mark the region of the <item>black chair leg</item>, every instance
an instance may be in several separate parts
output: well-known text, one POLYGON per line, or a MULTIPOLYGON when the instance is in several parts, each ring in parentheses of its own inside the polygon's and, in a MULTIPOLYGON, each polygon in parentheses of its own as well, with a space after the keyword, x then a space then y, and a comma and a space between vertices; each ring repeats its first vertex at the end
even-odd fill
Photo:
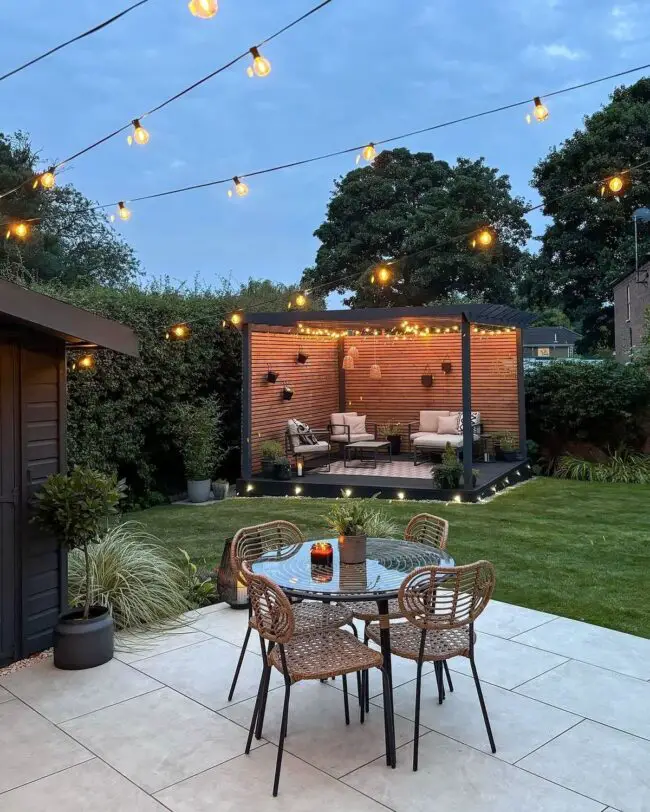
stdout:
POLYGON ((347 679, 347 675, 342 675, 343 687, 344 704, 345 718, 346 725, 350 725, 349 703, 348 690, 347 679))
POLYGON ((492 753, 496 753, 496 748, 491 728, 483 695, 476 667, 474 657, 470 655, 470 664, 480 704, 491 748, 492 753))
POLYGON ((250 726, 245 750, 245 754, 249 754, 255 729, 259 714, 264 687, 265 675, 264 668, 261 677, 253 713, 250 726))
POLYGON ((413 760, 413 771, 417 771, 418 767, 419 743, 420 712, 421 694, 422 661, 418 659, 417 666, 416 689, 415 720, 414 727, 413 760))
POLYGON ((389 698, 390 686, 387 673, 383 668, 381 669, 384 693, 384 700, 383 704, 385 733, 386 753, 386 764, 390 767, 392 756, 392 742, 390 730, 390 722, 389 718, 390 704, 389 698))
POLYGON ((448 684, 450 693, 454 690, 447 661, 443 660, 443 665, 448 684))
POLYGON ((360 724, 364 724, 365 720, 365 671, 363 672, 358 672, 359 681, 358 682, 359 695, 360 717, 360 724))
POLYGON ((228 701, 231 702, 235 689, 244 658, 251 633, 250 625, 247 629, 234 675, 228 696, 228 701))
POLYGON ((275 775, 273 790, 273 797, 277 797, 279 784, 285 737, 287 729, 290 694, 290 683, 285 682, 285 694, 282 718, 275 775))
POLYGON ((263 638, 260 637, 260 641, 262 653, 263 665, 263 687, 257 721, 255 735, 257 740, 261 739, 265 714, 265 711, 269 688, 271 672, 271 667, 267 660, 273 646, 273 642, 269 644, 269 648, 267 653, 263 638))
POLYGON ((440 706, 443 702, 444 698, 444 686, 443 681, 442 666, 440 662, 436 661, 434 665, 434 669, 437 683, 438 691, 438 699, 440 706))

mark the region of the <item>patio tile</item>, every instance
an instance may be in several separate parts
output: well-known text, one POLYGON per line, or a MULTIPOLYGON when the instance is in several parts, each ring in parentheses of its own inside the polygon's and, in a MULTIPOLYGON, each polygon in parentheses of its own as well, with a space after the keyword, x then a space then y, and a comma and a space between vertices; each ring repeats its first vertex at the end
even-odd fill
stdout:
MULTIPOLYGON (((285 741, 285 751, 290 752, 334 777, 339 777, 385 753, 383 710, 375 705, 371 706, 370 714, 362 726, 359 721, 359 706, 357 697, 350 697, 350 726, 345 725, 342 691, 336 691, 316 680, 296 684, 291 690, 288 726, 288 735, 285 741)), ((264 739, 278 742, 284 695, 283 687, 269 693, 264 725, 264 739)), ((228 717, 247 727, 250 723, 254 706, 254 699, 221 711, 228 717)), ((396 718, 396 735, 397 747, 413 738, 413 724, 404 719, 396 718)), ((357 680, 352 674, 348 679, 349 683, 357 680)))
POLYGON ((62 728, 125 776, 149 793, 154 792, 223 762, 242 753, 245 747, 246 731, 219 715, 166 687, 153 692, 65 723, 62 728))
MULTIPOLYGON (((244 610, 234 610, 229 607, 225 610, 209 613, 201 616, 196 620, 192 622, 192 628, 197 629, 226 641, 240 648, 243 642, 248 623, 248 612, 244 610)), ((261 653, 257 635, 251 635, 248 650, 257 654, 261 653)))
POLYGON ((108 812, 164 812, 164 807, 107 765, 96 759, 87 762, 26 785, 0 796, 0 809, 4 812, 30 812, 38 810, 47 810, 47 812, 87 812, 91 810, 108 812))
POLYGON ((543 612, 492 600, 487 606, 476 622, 477 630, 496 636, 506 638, 511 638, 524 632, 530 630, 554 619, 557 616, 543 612))
POLYGON ((527 645, 596 665, 602 666, 614 671, 644 680, 650 680, 650 639, 642 638, 590 624, 564 618, 559 618, 538 628, 524 633, 513 639, 527 645))
MULTIPOLYGON (((93 758, 92 754, 41 716, 21 702, 16 700, 2 703, 0 709, 0 793, 93 758)), ((5 810, 2 796, 0 800, 0 809, 5 810)))
POLYGON ((511 812, 516 809, 531 812, 602 812, 603 804, 590 800, 511 765, 459 743, 432 731, 420 739, 419 768, 417 772, 412 772, 412 743, 398 750, 397 770, 388 770, 384 760, 379 759, 343 778, 343 782, 358 789, 396 812, 431 812, 432 808, 455 810, 466 812, 511 812))
POLYGON ((156 797, 174 812, 240 812, 247 810, 258 812, 304 812, 307 808, 311 812, 387 812, 384 807, 327 775, 289 753, 284 753, 278 799, 271 797, 277 751, 275 746, 268 744, 252 752, 250 756, 244 755, 160 792, 156 797))
POLYGON ((563 665, 517 688, 517 692, 632 734, 650 739, 650 683, 576 661, 569 661, 563 665))
POLYGON ((201 631, 195 630, 191 625, 182 628, 158 633, 122 634, 116 639, 116 647, 115 658, 125 663, 131 663, 179 648, 209 640, 210 636, 201 631))
POLYGON ((11 700, 14 699, 13 695, 4 689, 0 687, 0 703, 3 703, 11 700))
MULTIPOLYGON (((556 736, 581 721, 581 717, 534 701, 498 687, 483 683, 482 687, 497 749, 496 757, 513 764, 556 736)), ((477 749, 490 753, 489 743, 473 679, 459 674, 451 674, 455 692, 447 694, 444 703, 439 706, 435 675, 431 674, 423 678, 420 718, 421 724, 477 749)), ((410 683, 394 691, 395 713, 411 720, 415 719, 415 683, 410 683)), ((373 702, 383 704, 380 697, 373 702)))
POLYGON ((230 608, 228 604, 224 602, 222 602, 215 604, 210 604, 206 606, 191 610, 183 614, 181 617, 184 622, 192 623, 206 615, 218 611, 226 610, 230 608))
MULTIPOLYGON (((227 697, 239 654, 239 649, 221 640, 213 638, 206 642, 185 647, 137 662, 132 666, 153 677, 168 686, 214 710, 218 710, 229 705, 227 697)), ((234 703, 257 696, 262 667, 261 657, 248 653, 244 660, 234 697, 234 703)), ((274 671, 271 677, 271 688, 277 687, 283 679, 274 671)))
POLYGON ((158 683, 129 666, 114 660, 95 668, 77 671, 65 671, 54 668, 52 660, 48 659, 3 678, 2 682, 12 693, 49 719, 58 723, 88 713, 161 687, 158 683))
POLYGON ((584 721, 521 761, 519 765, 525 769, 589 796, 625 812, 646 812, 650 807, 650 742, 590 721, 584 721))
MULTIPOLYGON (((476 664, 480 680, 505 688, 511 689, 565 662, 566 658, 543 651, 532 649, 519 643, 478 632, 475 653, 476 664)), ((463 657, 454 657, 449 662, 449 669, 471 676, 470 659, 463 657)))

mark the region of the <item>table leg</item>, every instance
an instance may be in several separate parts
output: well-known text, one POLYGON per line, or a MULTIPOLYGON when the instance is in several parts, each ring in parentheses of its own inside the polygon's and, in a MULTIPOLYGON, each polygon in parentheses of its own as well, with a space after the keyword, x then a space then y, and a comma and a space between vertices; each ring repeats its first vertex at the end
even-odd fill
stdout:
POLYGON ((394 738, 394 718, 393 699, 392 666, 390 641, 389 600, 377 600, 380 630, 380 640, 383 663, 387 678, 384 682, 384 705, 389 723, 389 728, 387 738, 387 763, 395 769, 396 763, 396 758, 394 738))

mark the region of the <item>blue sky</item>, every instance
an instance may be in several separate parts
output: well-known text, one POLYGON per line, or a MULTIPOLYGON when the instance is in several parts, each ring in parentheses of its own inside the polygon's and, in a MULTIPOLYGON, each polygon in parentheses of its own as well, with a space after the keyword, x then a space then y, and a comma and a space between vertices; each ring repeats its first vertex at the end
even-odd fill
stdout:
MULTIPOLYGON (((335 0, 328 7, 263 49, 273 65, 269 78, 250 80, 243 62, 145 121, 152 138, 145 148, 128 147, 122 135, 69 165, 66 175, 87 197, 102 203, 237 174, 381 138, 580 82, 649 61, 650 21, 645 0, 428 0, 335 0)), ((29 132, 45 161, 62 159, 162 101, 315 5, 315 0, 221 0, 218 16, 205 22, 189 15, 185 0, 153 0, 114 25, 0 84, 0 130, 29 132)), ((292 283, 313 260, 318 243, 312 232, 322 222, 334 179, 354 167, 354 156, 347 156, 250 180, 250 195, 244 199, 228 199, 225 186, 133 205, 133 219, 118 227, 136 251, 148 276, 211 283, 230 276, 235 283, 256 276, 292 283)), ((460 155, 484 159, 510 176, 514 191, 533 203, 538 201, 529 183, 534 163, 581 125, 583 116, 600 107, 617 82, 609 82, 548 101, 552 116, 544 124, 527 126, 521 109, 410 139, 404 145, 452 162, 460 155)), ((5 0, 0 9, 0 73, 126 7, 131 0, 52 2, 48 0, 5 0)), ((538 234, 543 224, 540 216, 530 221, 538 234)))

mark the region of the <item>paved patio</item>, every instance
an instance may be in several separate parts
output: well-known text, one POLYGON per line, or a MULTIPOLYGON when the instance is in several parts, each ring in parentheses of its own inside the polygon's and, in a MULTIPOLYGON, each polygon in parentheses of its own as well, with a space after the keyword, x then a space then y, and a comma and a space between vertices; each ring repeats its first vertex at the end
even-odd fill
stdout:
MULTIPOLYGON (((346 729, 340 682, 300 684, 293 691, 279 799, 271 797, 282 690, 270 693, 264 739, 248 757, 242 754, 261 663, 255 649, 247 656, 233 704, 226 697, 247 615, 216 605, 193 615, 184 631, 164 634, 135 651, 132 645, 102 668, 79 672, 56 672, 49 659, 0 679, 0 812, 46 809, 50 812, 122 811, 226 812, 282 810, 289 812, 382 812, 428 812, 435 808, 476 812, 648 812, 650 805, 650 640, 493 601, 478 623, 477 661, 498 750, 492 757, 466 661, 451 661, 455 689, 442 706, 437 705, 434 676, 430 668, 424 680, 419 772, 411 772, 415 670, 412 664, 394 660, 398 769, 387 769, 383 755, 383 716, 378 707, 362 728, 355 717, 346 729)), ((380 681, 373 679, 373 703, 381 704, 380 681)))

